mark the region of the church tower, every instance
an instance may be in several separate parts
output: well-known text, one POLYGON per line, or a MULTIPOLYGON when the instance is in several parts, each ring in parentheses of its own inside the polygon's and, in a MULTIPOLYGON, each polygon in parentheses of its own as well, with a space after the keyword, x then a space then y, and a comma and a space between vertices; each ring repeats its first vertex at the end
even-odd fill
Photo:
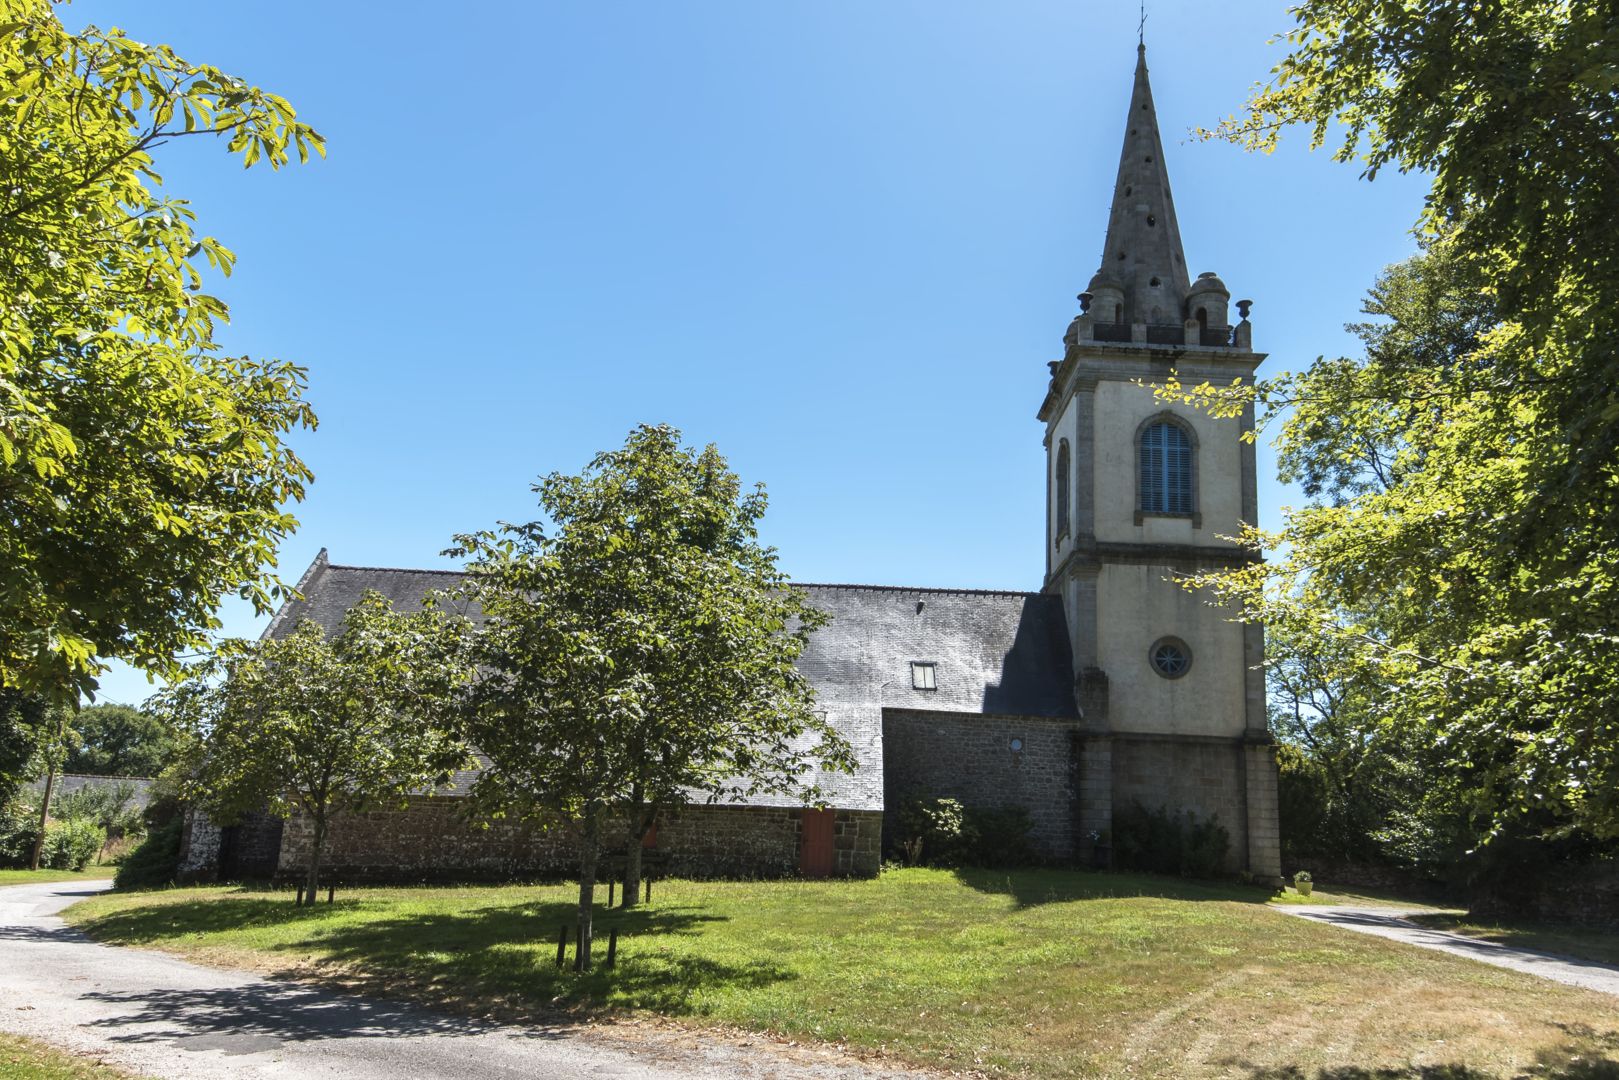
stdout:
POLYGON ((1038 417, 1046 426, 1048 498, 1045 591, 1061 595, 1072 645, 1076 696, 1082 716, 1078 785, 1080 837, 1109 835, 1114 815, 1136 805, 1213 815, 1231 836, 1228 867, 1272 878, 1280 873, 1276 766, 1265 711, 1262 627, 1231 621, 1233 614, 1173 580, 1190 572, 1242 564, 1251 556, 1224 538, 1257 521, 1256 448, 1239 437, 1254 424, 1251 407, 1238 422, 1158 401, 1143 384, 1161 383, 1174 371, 1185 385, 1249 382, 1264 355, 1253 351, 1247 300, 1237 301, 1238 322, 1232 325, 1229 290, 1215 273, 1188 274, 1142 46, 1139 52, 1100 268, 1080 296, 1081 312, 1070 325, 1038 417))

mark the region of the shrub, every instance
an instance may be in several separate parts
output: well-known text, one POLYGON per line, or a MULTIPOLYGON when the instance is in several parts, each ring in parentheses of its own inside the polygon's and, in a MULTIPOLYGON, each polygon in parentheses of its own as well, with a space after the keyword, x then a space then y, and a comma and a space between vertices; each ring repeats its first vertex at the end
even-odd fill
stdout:
POLYGON ((160 828, 183 818, 183 806, 166 781, 160 780, 154 787, 151 799, 141 813, 143 823, 147 832, 160 828))
POLYGON ((109 783, 87 784, 68 794, 60 794, 52 800, 51 816, 57 819, 92 822, 101 828, 109 841, 141 836, 146 830, 142 810, 137 800, 139 789, 129 781, 117 780, 109 783))
POLYGON ((1026 865, 1036 861, 1029 837, 1032 825, 1028 811, 1021 807, 970 807, 953 798, 931 798, 912 796, 902 802, 900 812, 901 845, 909 865, 1004 867, 1026 865))
POLYGON ((82 819, 54 820, 47 823, 40 863, 43 868, 77 871, 82 870, 99 852, 107 840, 105 831, 93 821, 82 819))
POLYGON ((1230 835, 1214 816, 1202 817, 1189 810, 1175 813, 1162 806, 1149 810, 1137 802, 1115 813, 1113 822, 1114 854, 1117 865, 1122 868, 1193 877, 1212 877, 1221 873, 1230 845, 1230 835))
POLYGON ((102 852, 100 861, 104 865, 120 865, 128 856, 145 839, 145 832, 131 834, 127 834, 114 838, 110 837, 102 852))
POLYGON ((908 865, 956 866, 960 864, 970 844, 966 835, 966 814, 964 805, 955 799, 911 796, 902 801, 899 818, 901 845, 908 865))
POLYGON ((968 807, 966 834, 972 845, 967 858, 971 865, 995 868, 1026 866, 1038 861, 1029 837, 1033 825, 1028 810, 1020 806, 968 807))
POLYGON ((0 867, 26 866, 31 860, 33 848, 39 831, 39 809, 19 799, 0 805, 0 867))
POLYGON ((151 828, 143 842, 127 855, 116 872, 113 885, 118 889, 155 888, 173 884, 178 869, 183 821, 181 817, 173 816, 167 823, 151 828))

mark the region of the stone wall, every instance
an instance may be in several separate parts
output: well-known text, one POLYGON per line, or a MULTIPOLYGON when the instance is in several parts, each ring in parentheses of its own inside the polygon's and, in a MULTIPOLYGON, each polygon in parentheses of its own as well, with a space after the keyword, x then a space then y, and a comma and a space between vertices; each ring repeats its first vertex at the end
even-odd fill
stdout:
POLYGON ((180 856, 177 869, 177 878, 180 882, 211 881, 218 877, 218 857, 223 830, 198 810, 189 807, 185 813, 182 829, 180 856))
POLYGON ((177 877, 182 882, 271 878, 277 874, 283 827, 283 820, 265 813, 251 813, 232 826, 219 826, 196 808, 186 810, 182 831, 177 877))
MULTIPOLYGON (((565 878, 577 876, 576 836, 567 829, 548 830, 504 820, 475 823, 465 816, 465 800, 444 796, 412 799, 406 809, 385 809, 341 816, 334 821, 323 861, 327 874, 342 881, 498 880, 524 878, 565 878)), ((718 805, 685 807, 660 818, 648 864, 658 876, 705 877, 783 877, 798 873, 801 809, 718 805)), ((879 870, 882 813, 838 810, 834 821, 835 873, 851 876, 874 876, 879 870)), ((294 814, 284 828, 277 877, 300 877, 314 836, 310 821, 294 814)), ((603 850, 622 849, 622 836, 605 840, 603 850)))
POLYGON ((241 821, 222 830, 218 851, 218 875, 225 880, 259 879, 272 877, 277 872, 284 821, 267 813, 252 813, 244 816, 241 821))
POLYGON ((884 710, 884 802, 896 822, 898 810, 908 796, 950 797, 970 806, 1014 806, 1026 808, 1032 820, 1031 841, 1045 858, 1064 861, 1076 857, 1075 759, 1072 734, 1075 725, 1069 721, 981 715, 884 710), (1022 743, 1019 750, 1012 749, 1014 739, 1022 743))
POLYGON ((1266 736, 1265 741, 1247 740, 1243 749, 1246 813, 1247 869, 1261 878, 1278 878, 1282 872, 1279 812, 1279 783, 1274 744, 1266 736))
POLYGON ((1171 737, 1133 736, 1115 733, 1112 740, 1112 784, 1115 811, 1137 802, 1149 809, 1191 810, 1202 816, 1214 816, 1231 836, 1226 868, 1234 873, 1248 868, 1246 784, 1244 773, 1244 746, 1240 740, 1201 740, 1171 737))

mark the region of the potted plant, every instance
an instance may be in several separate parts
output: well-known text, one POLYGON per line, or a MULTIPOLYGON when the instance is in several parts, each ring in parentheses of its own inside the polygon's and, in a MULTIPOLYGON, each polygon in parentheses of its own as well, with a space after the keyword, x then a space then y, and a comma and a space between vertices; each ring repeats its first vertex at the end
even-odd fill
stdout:
POLYGON ((1294 882, 1295 888, 1300 895, 1307 897, 1311 895, 1313 886, 1311 874, 1307 871, 1301 870, 1294 875, 1294 882))

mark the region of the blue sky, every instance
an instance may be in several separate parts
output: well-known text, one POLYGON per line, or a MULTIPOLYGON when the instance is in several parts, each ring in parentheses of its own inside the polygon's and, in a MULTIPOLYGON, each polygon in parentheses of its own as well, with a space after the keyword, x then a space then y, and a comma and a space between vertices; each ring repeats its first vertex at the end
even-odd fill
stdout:
MULTIPOLYGON (((453 533, 535 516, 529 483, 548 470, 575 471, 639 422, 672 422, 693 442, 716 442, 742 476, 770 488, 765 534, 797 580, 1034 589, 1042 576, 1042 426, 1033 418, 1078 292, 1097 268, 1134 65, 1136 7, 1026 0, 987 4, 882 0, 432 5, 79 2, 60 10, 68 24, 117 25, 283 94, 329 139, 328 159, 278 173, 243 169, 211 140, 168 148, 158 160, 170 193, 191 199, 205 228, 239 254, 235 276, 213 284, 234 315, 219 337, 230 352, 291 358, 307 366, 321 428, 296 440, 318 476, 280 561, 290 582, 323 545, 336 563, 434 567, 453 533)), ((1391 173, 1369 184, 1297 135, 1270 157, 1184 137, 1234 110, 1282 54, 1266 40, 1290 26, 1281 1, 1227 5, 1155 0, 1147 24, 1148 57, 1188 263, 1254 300, 1254 340, 1273 374, 1352 347, 1342 328, 1380 267, 1409 255, 1426 182, 1391 173)), ((1261 449, 1262 519, 1272 525, 1290 494, 1261 449)), ((143 677, 120 669, 104 680, 103 700, 138 701, 150 691, 143 677)), ((226 632, 255 635, 261 626, 241 605, 225 605, 226 632)))

